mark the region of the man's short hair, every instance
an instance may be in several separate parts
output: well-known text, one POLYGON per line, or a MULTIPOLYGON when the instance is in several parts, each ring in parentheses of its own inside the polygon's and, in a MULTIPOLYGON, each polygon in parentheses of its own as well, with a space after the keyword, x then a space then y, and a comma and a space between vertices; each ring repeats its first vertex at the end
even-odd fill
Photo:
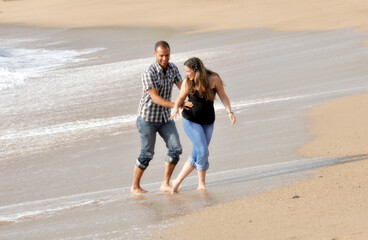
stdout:
POLYGON ((170 49, 170 48, 169 44, 165 41, 158 41, 155 45, 155 52, 159 47, 163 48, 170 49))

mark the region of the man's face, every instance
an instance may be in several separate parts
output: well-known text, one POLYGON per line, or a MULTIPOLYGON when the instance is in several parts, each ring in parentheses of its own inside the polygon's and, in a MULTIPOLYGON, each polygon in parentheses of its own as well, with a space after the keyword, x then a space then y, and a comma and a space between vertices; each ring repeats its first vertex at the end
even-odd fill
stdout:
POLYGON ((154 52, 155 58, 156 56, 157 61, 162 68, 165 69, 166 69, 168 63, 170 58, 170 49, 161 47, 158 47, 154 52))

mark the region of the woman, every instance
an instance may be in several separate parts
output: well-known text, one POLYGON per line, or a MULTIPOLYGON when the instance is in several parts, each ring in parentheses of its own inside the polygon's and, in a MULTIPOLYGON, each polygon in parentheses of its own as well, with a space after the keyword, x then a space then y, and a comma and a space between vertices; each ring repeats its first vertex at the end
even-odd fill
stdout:
POLYGON ((222 81, 218 74, 205 68, 202 62, 199 58, 194 57, 187 60, 184 64, 186 77, 182 85, 179 96, 176 100, 170 119, 174 119, 177 115, 180 107, 183 103, 187 96, 193 104, 192 108, 183 111, 183 127, 185 132, 191 141, 193 145, 192 153, 188 160, 183 167, 177 178, 173 181, 172 194, 177 191, 182 181, 195 169, 197 169, 199 180, 197 190, 205 190, 205 175, 209 166, 208 159, 209 153, 208 148, 213 132, 215 118, 214 101, 216 93, 217 93, 225 107, 232 125, 237 121, 231 109, 230 102, 225 92, 222 81))

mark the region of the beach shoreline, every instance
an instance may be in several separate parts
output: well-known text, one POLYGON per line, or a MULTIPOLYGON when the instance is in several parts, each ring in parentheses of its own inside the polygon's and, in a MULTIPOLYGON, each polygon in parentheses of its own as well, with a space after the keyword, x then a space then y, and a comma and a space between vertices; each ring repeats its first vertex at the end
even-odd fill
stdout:
POLYGON ((191 215, 177 218, 176 223, 168 228, 159 230, 152 239, 203 239, 207 238, 226 239, 337 239, 366 239, 368 235, 368 224, 363 220, 368 210, 366 199, 368 195, 366 176, 368 169, 368 152, 366 143, 368 142, 368 132, 365 124, 368 120, 367 114, 362 111, 367 105, 368 93, 350 96, 335 100, 313 107, 307 111, 306 116, 309 125, 308 132, 313 135, 312 140, 297 149, 298 154, 310 157, 327 156, 346 159, 337 164, 320 168, 313 172, 309 178, 301 181, 252 196, 238 201, 230 202, 199 211, 191 215), (190 237, 186 233, 190 231, 190 237))
POLYGON ((199 211, 194 214, 177 218, 172 226, 158 231, 152 239, 213 239, 302 239, 364 239, 368 237, 367 224, 364 220, 368 207, 365 200, 368 195, 366 176, 368 168, 368 158, 366 154, 365 156, 353 158, 349 161, 336 165, 322 168, 313 173, 309 179, 240 200, 223 204, 199 211))
POLYGON ((368 94, 366 93, 330 101, 310 109, 306 112, 306 121, 309 126, 308 133, 313 139, 296 150, 298 154, 309 157, 321 156, 342 157, 353 157, 368 154, 367 140, 368 128, 365 123, 368 122, 368 112, 363 110, 368 106, 368 94))

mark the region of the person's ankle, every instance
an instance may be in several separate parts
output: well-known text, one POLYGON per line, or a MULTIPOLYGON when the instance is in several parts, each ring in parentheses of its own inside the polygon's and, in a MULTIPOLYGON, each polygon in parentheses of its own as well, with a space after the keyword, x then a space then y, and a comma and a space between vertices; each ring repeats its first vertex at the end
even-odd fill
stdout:
POLYGON ((171 192, 172 188, 170 184, 168 182, 164 181, 163 181, 160 187, 160 190, 163 192, 171 192))

